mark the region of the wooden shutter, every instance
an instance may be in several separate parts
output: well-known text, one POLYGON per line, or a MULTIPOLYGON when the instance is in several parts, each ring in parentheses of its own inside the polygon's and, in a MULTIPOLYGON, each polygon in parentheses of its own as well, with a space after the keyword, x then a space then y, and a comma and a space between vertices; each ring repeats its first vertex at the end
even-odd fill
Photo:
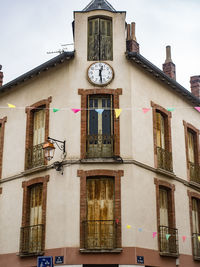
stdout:
POLYGON ((34 116, 33 129, 33 146, 43 143, 45 140, 45 109, 41 109, 41 110, 34 112, 34 116))
POLYGON ((104 19, 100 19, 100 60, 112 60, 113 58, 112 40, 112 21, 110 20, 104 19))
POLYGON ((1 141, 2 137, 1 139, 2 131, 2 127, 0 123, 0 151, 1 149, 1 145, 2 147, 1 141))
POLYGON ((188 152, 189 162, 195 163, 195 148, 194 143, 195 145, 194 139, 195 137, 193 133, 189 131, 188 132, 188 152))
POLYGON ((88 60, 99 60, 99 40, 100 36, 99 35, 99 18, 95 19, 92 19, 88 21, 88 60))
POLYGON ((156 132, 157 142, 157 146, 162 148, 165 149, 165 119, 163 115, 161 113, 157 112, 156 113, 156 132))
POLYGON ((192 223, 193 233, 199 234, 199 213, 198 200, 194 198, 192 198, 192 223))
POLYGON ((163 226, 167 226, 169 225, 168 214, 168 194, 167 190, 160 188, 159 191, 159 196, 160 212, 160 225, 163 226))

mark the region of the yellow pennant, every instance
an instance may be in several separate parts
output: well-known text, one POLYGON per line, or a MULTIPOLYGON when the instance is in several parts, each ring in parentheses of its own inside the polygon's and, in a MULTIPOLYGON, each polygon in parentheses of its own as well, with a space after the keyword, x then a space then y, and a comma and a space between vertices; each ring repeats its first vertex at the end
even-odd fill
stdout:
POLYGON ((200 236, 198 236, 198 240, 200 243, 200 236))
POLYGON ((119 117, 122 111, 122 109, 115 109, 115 114, 117 119, 119 117))
POLYGON ((131 228, 131 225, 127 225, 126 228, 129 229, 131 228))
POLYGON ((11 108, 16 108, 16 106, 12 104, 9 104, 8 102, 8 107, 11 108))

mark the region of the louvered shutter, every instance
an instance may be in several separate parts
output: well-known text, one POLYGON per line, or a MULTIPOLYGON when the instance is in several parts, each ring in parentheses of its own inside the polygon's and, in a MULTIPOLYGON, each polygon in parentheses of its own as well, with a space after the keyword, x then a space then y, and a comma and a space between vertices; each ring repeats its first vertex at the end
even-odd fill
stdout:
POLYGON ((163 115, 162 117, 162 114, 158 112, 156 112, 156 128, 157 142, 157 146, 162 148, 165 149, 165 119, 163 115))
POLYGON ((45 110, 44 109, 34 112, 34 116, 33 133, 33 146, 43 143, 45 140, 45 110))
POLYGON ((193 233, 199 233, 199 217, 198 204, 198 200, 194 198, 192 200, 192 223, 193 233))
POLYGON ((100 60, 111 60, 113 59, 112 44, 112 20, 100 19, 100 60))
POLYGON ((167 190, 163 189, 160 189, 159 191, 159 195, 160 211, 160 225, 163 226, 168 226, 169 222, 168 221, 168 194, 167 190))
POLYGON ((194 139, 194 134, 189 131, 188 132, 188 152, 189 162, 195 163, 195 154, 194 139))
POLYGON ((99 60, 99 37, 100 39, 99 32, 99 18, 95 19, 93 19, 88 21, 88 60, 99 60))

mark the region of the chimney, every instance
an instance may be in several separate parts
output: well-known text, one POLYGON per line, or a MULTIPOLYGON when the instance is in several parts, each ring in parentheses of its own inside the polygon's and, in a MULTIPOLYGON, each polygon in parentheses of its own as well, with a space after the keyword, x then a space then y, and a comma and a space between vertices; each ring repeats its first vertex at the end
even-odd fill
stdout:
POLYGON ((190 77, 191 91, 191 93, 195 96, 200 99, 200 75, 198 75, 190 77))
POLYGON ((2 86, 3 82, 3 72, 1 71, 2 67, 2 65, 0 65, 0 88, 2 86))
POLYGON ((175 65, 172 61, 171 56, 171 48, 170 46, 166 46, 166 59, 164 64, 163 65, 163 72, 171 78, 175 80, 176 80, 176 69, 175 65))
POLYGON ((137 42, 135 34, 135 22, 130 23, 132 24, 127 24, 127 33, 126 46, 127 52, 135 52, 139 53, 139 44, 137 42))

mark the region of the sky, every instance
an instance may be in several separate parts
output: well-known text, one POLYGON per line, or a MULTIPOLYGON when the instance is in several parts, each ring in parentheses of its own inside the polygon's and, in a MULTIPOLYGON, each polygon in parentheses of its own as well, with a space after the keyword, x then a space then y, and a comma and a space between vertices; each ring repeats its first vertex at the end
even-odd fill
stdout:
MULTIPOLYGON (((47 54, 47 52, 57 51, 63 48, 62 44, 69 44, 73 43, 72 27, 71 24, 73 20, 73 11, 81 11, 91 1, 87 0, 36 0, 32 1, 22 0, 0 0, 0 63, 3 67, 4 77, 4 84, 58 55, 59 54, 47 54)), ((140 53, 155 65, 162 69, 166 54, 166 46, 170 44, 172 51, 172 59, 176 66, 176 70, 177 82, 190 91, 190 76, 200 75, 200 55, 199 51, 200 45, 200 0, 109 0, 110 4, 118 11, 127 11, 126 18, 127 23, 136 22, 136 34, 137 40, 140 45, 140 53)), ((68 51, 72 50, 74 46, 67 46, 68 51)))

